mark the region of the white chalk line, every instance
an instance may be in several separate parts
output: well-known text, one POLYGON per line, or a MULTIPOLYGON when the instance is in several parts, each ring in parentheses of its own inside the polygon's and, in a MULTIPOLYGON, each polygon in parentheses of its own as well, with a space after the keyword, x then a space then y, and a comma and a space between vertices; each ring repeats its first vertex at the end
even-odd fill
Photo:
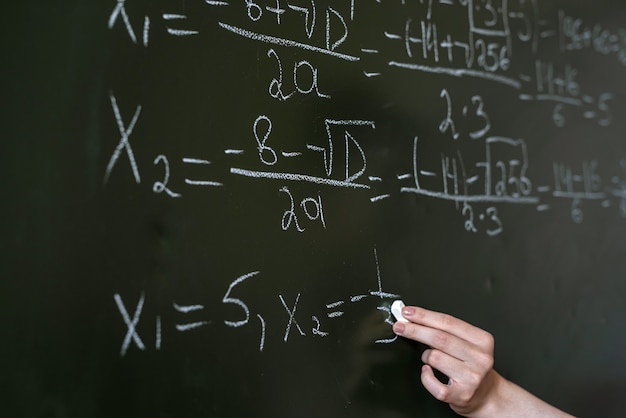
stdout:
POLYGON ((290 47, 294 47, 310 51, 325 54, 337 58, 349 61, 359 61, 361 58, 336 52, 326 49, 299 42, 277 37, 257 33, 221 22, 218 23, 220 27, 234 33, 246 38, 271 44, 290 47))
POLYGON ((231 174, 241 175, 247 177, 272 179, 294 181, 301 181, 327 185, 338 187, 353 188, 370 189, 370 186, 363 184, 330 179, 306 175, 291 173, 280 173, 259 171, 255 171, 237 168, 231 168, 230 170, 231 174))
POLYGON ((452 195, 441 192, 435 192, 422 189, 403 187, 400 192, 407 193, 414 193, 420 195, 452 201, 459 202, 474 202, 497 203, 507 203, 530 204, 536 204, 540 201, 538 197, 530 196, 523 197, 501 196, 475 195, 452 195))
POLYGON ((394 61, 390 61, 388 65, 400 68, 431 73, 451 75, 457 77, 462 77, 466 76, 471 77, 480 78, 501 83, 517 89, 521 89, 521 82, 509 77, 477 70, 465 69, 458 69, 442 67, 434 67, 428 66, 394 61))

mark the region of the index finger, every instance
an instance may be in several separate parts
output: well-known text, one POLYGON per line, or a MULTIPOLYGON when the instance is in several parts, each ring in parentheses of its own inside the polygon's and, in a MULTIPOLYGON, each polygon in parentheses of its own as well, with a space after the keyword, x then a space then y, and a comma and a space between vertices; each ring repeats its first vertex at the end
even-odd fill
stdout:
POLYGON ((478 345, 491 339, 491 335, 485 331, 451 315, 425 309, 420 307, 412 306, 405 306, 402 310, 402 315, 408 320, 414 323, 428 327, 440 330, 472 343, 478 345))

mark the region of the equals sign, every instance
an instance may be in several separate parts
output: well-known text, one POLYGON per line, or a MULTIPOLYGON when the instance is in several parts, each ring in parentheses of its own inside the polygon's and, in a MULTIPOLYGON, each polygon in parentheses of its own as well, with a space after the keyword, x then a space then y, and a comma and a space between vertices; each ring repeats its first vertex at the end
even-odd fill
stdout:
MULTIPOLYGON (((331 312, 330 312, 326 315, 330 318, 334 318, 342 316, 345 312, 336 310, 331 312)), ((343 305, 344 301, 339 301, 337 302, 331 303, 326 305, 327 309, 333 309, 343 305)))
MULTIPOLYGON (((174 29, 168 26, 167 25, 167 30, 169 34, 176 36, 185 36, 196 35, 199 33, 198 31, 178 29, 174 29)), ((163 14, 163 19, 167 21, 183 20, 187 19, 187 16, 178 14, 163 14)))
MULTIPOLYGON (((382 195, 375 196, 371 198, 370 199, 371 203, 376 202, 390 197, 392 195, 388 194, 380 194, 382 195)), ((377 176, 369 176, 368 179, 372 182, 382 182, 382 178, 377 176)))
MULTIPOLYGON (((196 180, 192 180, 185 177, 185 183, 189 185, 200 186, 217 186, 215 187, 223 186, 223 184, 219 182, 212 181, 196 180)), ((210 165, 211 163, 210 161, 201 159, 191 158, 183 158, 182 161, 187 164, 202 165, 210 165)))
MULTIPOLYGON (((209 324, 209 321, 199 321, 183 324, 176 324, 176 329, 181 332, 185 332, 199 328, 209 324)), ((205 306, 201 305, 196 305, 182 306, 175 303, 174 302, 173 306, 176 311, 185 314, 197 311, 203 310, 205 306)))
MULTIPOLYGON (((363 74, 368 78, 377 77, 382 75, 382 73, 378 72, 363 71, 363 74)), ((362 47, 361 52, 364 54, 370 54, 370 55, 379 53, 379 51, 375 49, 363 48, 362 47)))

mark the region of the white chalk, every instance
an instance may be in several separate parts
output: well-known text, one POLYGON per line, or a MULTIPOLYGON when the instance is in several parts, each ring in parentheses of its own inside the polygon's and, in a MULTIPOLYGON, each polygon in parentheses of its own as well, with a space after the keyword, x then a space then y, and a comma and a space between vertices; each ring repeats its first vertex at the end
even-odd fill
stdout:
POLYGON ((400 300, 396 300, 392 303, 391 308, 391 312, 396 319, 397 321, 406 322, 410 322, 405 318, 404 318, 402 314, 402 310, 405 306, 405 304, 400 300))

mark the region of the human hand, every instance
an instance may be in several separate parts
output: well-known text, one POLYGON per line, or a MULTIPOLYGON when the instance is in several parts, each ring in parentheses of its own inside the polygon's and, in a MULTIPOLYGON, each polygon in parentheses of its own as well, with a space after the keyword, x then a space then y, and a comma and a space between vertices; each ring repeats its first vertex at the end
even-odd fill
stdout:
POLYGON ((410 322, 406 323, 399 321, 393 324, 393 329, 396 334, 425 344, 431 347, 422 354, 423 366, 421 372, 421 380, 424 386, 435 398, 448 403, 455 412, 466 417, 477 418, 497 417, 502 418, 572 418, 572 416, 547 403, 499 375, 493 368, 494 358, 494 338, 490 333, 449 315, 411 306, 402 308, 402 315, 410 322), (434 374, 433 369, 439 370, 448 376, 447 384, 442 383, 434 374))
POLYGON ((489 409, 489 402, 498 394, 497 386, 502 378, 493 370, 494 356, 494 339, 491 334, 452 316, 416 307, 408 306, 402 309, 402 314, 410 323, 396 322, 393 326, 393 330, 396 334, 428 345, 430 348, 424 351, 422 358, 424 364, 421 371, 421 381, 425 388, 437 399, 449 404, 456 413, 466 416, 480 416, 481 410, 489 409), (449 378, 447 384, 441 382, 434 374, 433 369, 439 370, 449 378))

